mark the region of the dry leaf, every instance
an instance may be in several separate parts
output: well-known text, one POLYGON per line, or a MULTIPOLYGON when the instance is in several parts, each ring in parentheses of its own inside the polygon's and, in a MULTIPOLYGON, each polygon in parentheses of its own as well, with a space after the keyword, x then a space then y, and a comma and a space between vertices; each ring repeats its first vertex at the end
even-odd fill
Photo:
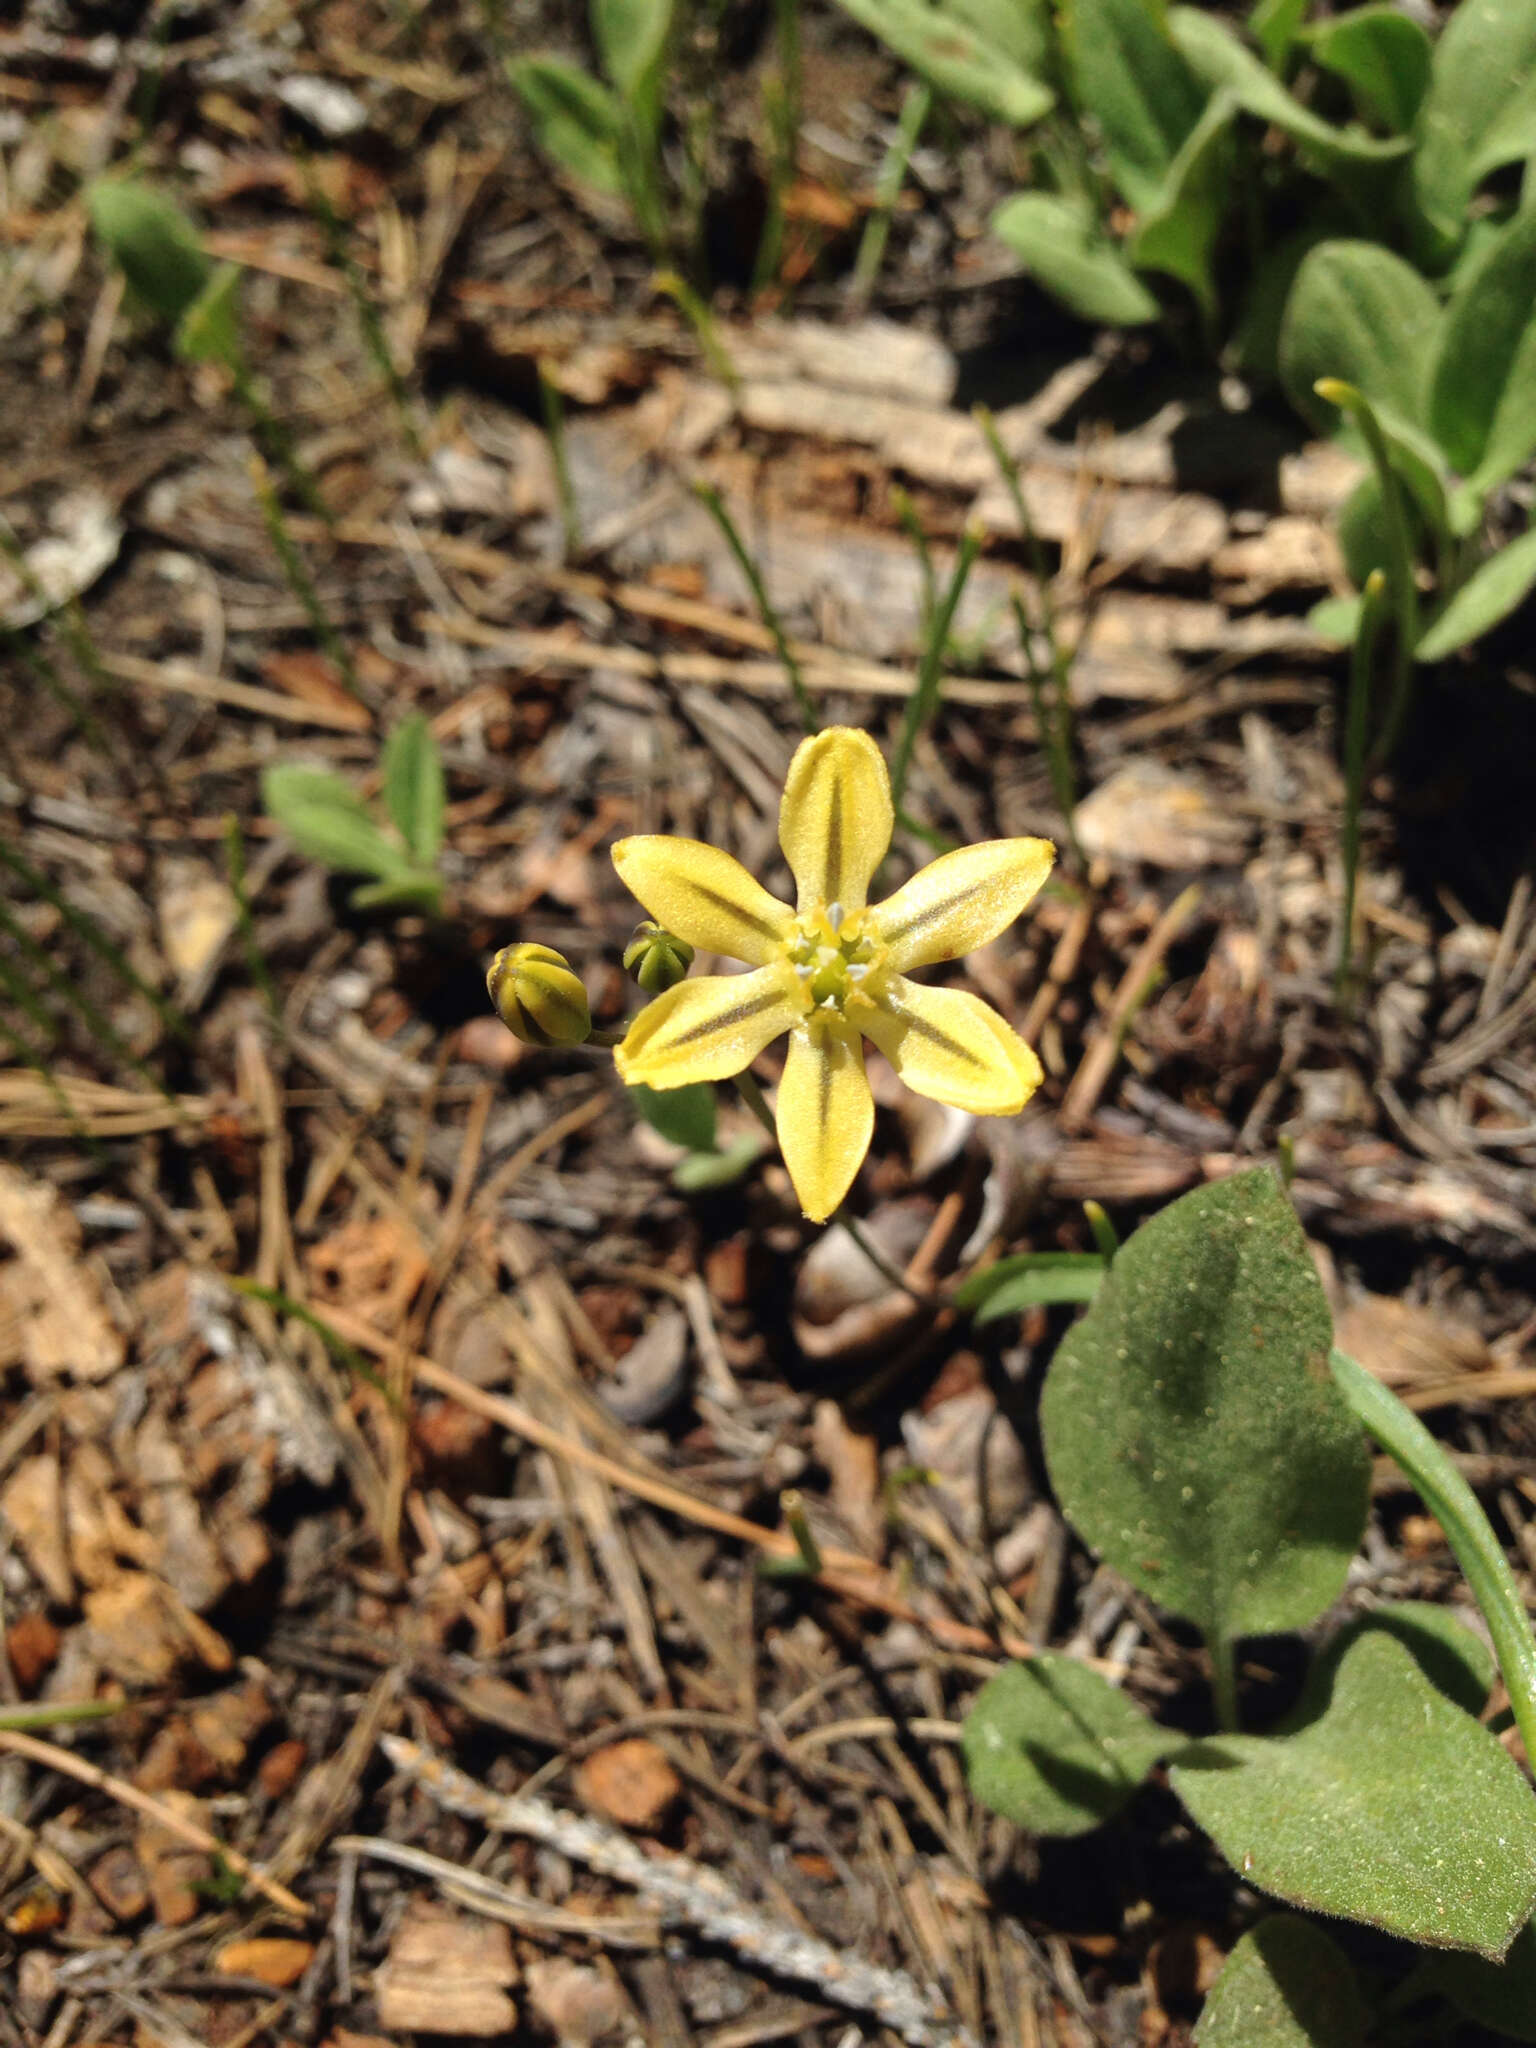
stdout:
POLYGON ((446 2035, 486 2037, 507 2033, 516 2025, 518 2011, 506 1988, 517 1980, 510 1930, 500 1923, 460 1915, 429 1901, 414 1900, 397 1927, 386 1959, 374 1978, 379 2021, 386 2028, 446 2035))
POLYGON ((99 1285, 89 1264, 79 1257, 81 1232, 73 1213, 52 1188, 31 1181, 11 1167, 0 1165, 0 1237, 8 1240, 16 1254, 15 1265, 1 1270, 8 1307, 21 1318, 20 1347, 25 1369, 36 1384, 66 1372, 77 1380, 96 1381, 117 1370, 125 1356, 125 1341, 106 1313, 99 1285))

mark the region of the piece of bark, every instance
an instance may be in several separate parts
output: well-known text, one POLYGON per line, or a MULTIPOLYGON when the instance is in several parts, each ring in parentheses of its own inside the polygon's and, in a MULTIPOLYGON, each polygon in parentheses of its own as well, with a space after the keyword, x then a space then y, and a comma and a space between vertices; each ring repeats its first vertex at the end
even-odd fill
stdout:
POLYGON ((483 2038, 510 2032, 517 2022, 517 2008, 507 1989, 517 1981, 510 1929, 500 1923, 456 1913, 429 1900, 413 1900, 395 1931, 387 1957, 376 1974, 374 1987, 380 2022, 386 2029, 483 2038))
MULTIPOLYGON (((198 1888, 211 1882, 213 1874, 212 1860, 204 1852, 189 1847, 182 1837, 154 1818, 141 1819, 135 1837, 135 1855, 146 1878, 157 1922, 170 1927, 187 1925, 202 1910, 203 1900, 198 1888)), ((210 1823, 205 1804, 188 1793, 171 1788, 157 1795, 167 1807, 204 1828, 210 1823)))
POLYGON ((584 1760, 576 1770, 576 1788, 582 1799, 624 1826, 643 1832, 655 1832, 682 1793, 682 1784, 674 1768, 656 1744, 643 1737, 632 1737, 602 1748, 584 1760))
POLYGON ((89 1885, 113 1919, 120 1923, 135 1921, 148 1909, 151 1901, 150 1889, 138 1860, 126 1845, 119 1845, 104 1852, 91 1866, 86 1874, 89 1885))
POLYGON ((58 1458, 51 1453, 41 1453, 21 1461, 0 1493, 0 1509, 37 1579, 51 1598, 60 1605, 72 1605, 75 1598, 75 1582, 66 1545, 62 1484, 58 1458))

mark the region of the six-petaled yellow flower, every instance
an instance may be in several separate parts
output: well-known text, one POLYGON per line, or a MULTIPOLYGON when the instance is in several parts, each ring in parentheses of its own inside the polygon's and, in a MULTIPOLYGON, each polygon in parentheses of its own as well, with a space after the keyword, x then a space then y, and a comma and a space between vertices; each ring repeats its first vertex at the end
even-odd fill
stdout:
POLYGON ((1043 1077, 1035 1054, 994 1010, 973 994, 918 985, 907 971, 958 957, 998 936, 1036 895, 1055 857, 1050 841, 1022 837, 981 843, 943 855, 877 906, 866 906, 868 887, 890 843, 895 818, 887 769, 874 741, 856 729, 832 728, 800 744, 791 765, 780 812, 780 841, 799 890, 796 910, 779 902, 729 854, 696 840, 640 835, 617 842, 612 857, 621 878, 659 924, 693 946, 747 963, 749 973, 685 979, 639 1012, 614 1056, 623 1080, 662 1089, 727 1078, 743 1071, 774 1038, 789 1033, 789 1049, 775 1109, 781 1150, 805 1215, 822 1222, 840 1205, 869 1148, 874 1114, 861 1043, 868 1037, 914 1091, 968 1112, 1000 1116, 1019 1112, 1043 1077))

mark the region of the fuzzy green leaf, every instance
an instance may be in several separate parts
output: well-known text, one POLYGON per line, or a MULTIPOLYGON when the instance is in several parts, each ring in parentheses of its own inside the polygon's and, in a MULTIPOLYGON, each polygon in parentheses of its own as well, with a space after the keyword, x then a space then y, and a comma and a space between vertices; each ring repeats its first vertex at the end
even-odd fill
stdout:
POLYGON ((403 849, 385 836, 374 822, 363 799, 349 783, 327 771, 289 764, 275 764, 265 769, 262 780, 264 806, 304 854, 342 872, 367 874, 397 880, 410 866, 403 849))
POLYGON ((1429 83, 1432 49, 1428 35, 1418 23, 1388 4, 1371 4, 1348 10, 1319 25, 1309 38, 1312 57, 1324 68, 1345 79, 1353 90, 1358 106, 1394 134, 1406 134, 1412 126, 1429 83))
POLYGON ((1208 1998, 1193 2034, 1197 2048, 1357 2048, 1368 2032, 1370 2015, 1348 1960, 1330 1936, 1300 1916, 1275 1913, 1237 1942, 1208 1998))
POLYGON ((1272 1174, 1257 1169, 1185 1195, 1140 1227, 1120 1251, 1094 1303, 1060 1345, 1045 1382, 1041 1418, 1047 1465, 1060 1505, 1087 1543, 1165 1608, 1192 1618, 1212 1642, 1301 1627, 1335 1599, 1364 1527, 1369 1467, 1365 1439, 1331 1381, 1329 1309, 1293 1210, 1272 1174))
POLYGON ((1485 561, 1451 598, 1420 638, 1415 657, 1424 662, 1438 661, 1470 644, 1512 614, 1536 586, 1536 527, 1532 529, 1485 561))
POLYGON ((1014 127, 1029 127, 1051 109, 1055 96, 1042 81, 1017 63, 1003 44, 989 39, 975 6, 966 10, 967 20, 926 0, 839 0, 845 11, 940 91, 1014 127))
POLYGON ((609 81, 624 98, 642 102, 655 93, 673 17, 673 0, 591 0, 591 16, 594 39, 609 81))
POLYGON ((1134 1702, 1079 1659, 1043 1652, 1029 1660, 1006 1666, 985 1683, 963 1725, 962 1748, 970 1788, 982 1805, 1039 1835, 1068 1836, 1084 1833, 1109 1819, 1128 1801, 1155 1763, 1182 1744, 1181 1736, 1155 1725, 1134 1702))
POLYGON ((1481 179, 1498 165, 1519 159, 1536 147, 1536 0, 1459 0, 1435 45, 1429 87, 1419 112, 1412 181, 1419 206, 1444 237, 1453 244, 1464 232, 1466 208, 1481 179))
POLYGON ((1347 647, 1353 644, 1358 632, 1362 601, 1356 596, 1325 598, 1312 607, 1307 615, 1307 623, 1319 637, 1340 647, 1347 647))
POLYGON ((441 909, 444 891, 441 878, 436 873, 406 869, 396 876, 361 885, 352 891, 349 900, 352 907, 361 910, 376 909, 411 910, 433 915, 441 909))
POLYGON ((1527 1922, 1499 1964, 1466 1953, 1435 1958, 1414 1980, 1416 1988, 1439 1993, 1476 2024, 1508 2040, 1526 2043, 1536 2042, 1536 1924, 1527 1922))
POLYGON ((604 85, 577 67, 552 57, 531 57, 514 61, 509 67, 510 81, 530 114, 539 147, 577 181, 617 198, 627 191, 620 161, 622 114, 618 99, 604 85))
POLYGON ((991 230, 1019 256, 1026 269, 1075 313, 1089 322, 1122 325, 1141 325, 1159 317, 1158 301, 1138 279, 1116 245, 1102 234, 1087 202, 1044 193, 1022 192, 1005 201, 992 215, 991 230))
POLYGON ((235 264, 220 264, 177 324, 174 336, 175 351, 184 361, 214 361, 234 370, 240 367, 239 296, 242 274, 235 264))
POLYGON ((711 1150, 690 1152, 674 1167, 671 1178, 674 1186, 685 1192, 700 1192, 736 1184, 754 1167, 765 1149, 765 1140, 756 1134, 749 1132, 741 1135, 722 1151, 711 1150))
POLYGON ((1195 73, 1211 88, 1227 87, 1249 114, 1282 130, 1303 146, 1326 172, 1347 181, 1362 170, 1379 168, 1406 156, 1410 146, 1407 137, 1376 138, 1357 128, 1338 128, 1310 113, 1216 16, 1197 7, 1175 7, 1168 16, 1171 36, 1195 73))
POLYGON ((1248 28, 1260 48, 1271 71, 1278 76, 1283 74, 1287 57, 1297 40, 1311 0, 1258 0, 1248 15, 1248 28))
POLYGON ((389 815, 418 864, 430 870, 443 845, 446 802, 446 786, 439 749, 428 718, 414 712, 393 729, 385 743, 381 763, 384 796, 389 815))
POLYGON ((708 1083, 693 1083, 673 1089, 658 1090, 639 1083, 631 1085, 628 1091, 637 1113, 666 1140, 691 1152, 711 1152, 716 1142, 717 1107, 715 1089, 708 1083))
POLYGON ((1411 1653, 1426 1679, 1454 1704, 1475 1718, 1482 1711, 1498 1671, 1491 1646, 1446 1606, 1424 1601, 1391 1602, 1351 1621, 1326 1644, 1316 1660, 1295 1712, 1288 1718, 1288 1726, 1300 1727, 1326 1708, 1339 1663, 1362 1634, 1375 1630, 1390 1634, 1411 1653))
POLYGON ((132 177, 99 180, 88 188, 87 205, 94 233, 123 272, 136 297, 157 317, 173 325, 187 313, 209 282, 214 267, 191 220, 166 195, 132 177))
POLYGON ((1171 39, 1164 0, 1063 0, 1062 31, 1078 106, 1098 126, 1116 183, 1130 205, 1139 210, 1154 205, 1178 153, 1199 120, 1209 94, 1171 39))
POLYGON ((1430 386, 1429 415, 1432 429, 1453 463, 1479 492, 1487 492, 1513 475, 1536 449, 1536 205, 1529 205, 1460 273, 1446 312, 1430 386))
POLYGON ((1213 322, 1218 312, 1212 260, 1230 192, 1233 122, 1237 107, 1236 98, 1225 89, 1214 95, 1170 166, 1162 189, 1145 211, 1128 250, 1136 266, 1174 276, 1188 286, 1207 319, 1213 322))
POLYGON ((1247 1881, 1291 1903, 1368 1924, 1428 1946, 1469 1949, 1496 1960, 1504 1954, 1536 1902, 1536 1799, 1519 1768, 1493 1735, 1435 1690, 1403 1644, 1381 1629, 1363 1633, 1339 1662, 1327 1710, 1294 1732, 1278 1736, 1224 1735, 1188 1746, 1173 1765, 1170 1779, 1187 1808, 1247 1881))
POLYGON ((1356 387, 1391 424, 1419 425, 1424 421, 1431 364, 1438 345, 1442 310, 1431 288, 1415 269, 1378 243, 1334 239, 1312 248, 1299 266, 1282 321, 1279 351, 1280 375, 1288 397, 1302 416, 1326 433, 1337 427, 1337 411, 1316 396, 1314 386, 1319 378, 1336 377, 1356 387))
POLYGON ((976 31, 989 47, 1004 54, 1013 65, 1039 79, 1050 71, 1055 61, 1055 32, 1048 0, 948 0, 947 13, 976 31))

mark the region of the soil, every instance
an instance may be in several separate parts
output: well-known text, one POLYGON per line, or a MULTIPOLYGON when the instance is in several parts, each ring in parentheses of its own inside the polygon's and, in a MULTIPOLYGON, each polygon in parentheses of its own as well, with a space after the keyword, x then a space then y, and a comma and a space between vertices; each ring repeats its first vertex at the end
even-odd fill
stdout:
MULTIPOLYGON (((572 40, 566 9, 517 4, 31 5, 0 26, 0 505, 14 552, 62 567, 41 621, 16 583, 6 604, 0 908, 0 1579, 3 1706, 108 1703, 107 1719, 0 1728, 0 2043, 333 2044, 427 2034, 713 2048, 892 2040, 875 2001, 838 2005, 838 1968, 884 1969, 949 2016, 930 2038, 1175 2048, 1258 1900, 1154 1783, 1120 1826, 1070 1843, 1029 1841, 968 1798, 955 1742, 968 1703, 1004 1658, 1046 1645, 1103 1661, 1137 1700, 1182 1728, 1210 1725, 1203 1653, 1072 1539, 1048 1494, 1034 1412, 1065 1310, 976 1327, 893 1286, 840 1235, 806 1225, 774 1158, 701 1195, 673 1182, 679 1152, 637 1118, 605 1055, 522 1047, 488 1010, 485 961, 513 938, 566 952, 610 1029, 634 1006, 618 960, 636 917, 606 850, 636 828, 710 839, 778 886, 777 794, 800 727, 786 670, 695 484, 720 490, 758 564, 820 714, 894 743, 920 655, 923 583, 905 505, 946 578, 968 522, 984 535, 888 872, 898 880, 948 840, 1043 833, 1063 851, 1039 905, 964 974, 1038 1045, 1048 1079, 1023 1118, 975 1122, 903 1095, 887 1073, 855 1210, 919 1293, 1007 1250, 1093 1248, 1085 1200, 1121 1231, 1202 1180, 1282 1156, 1349 1348, 1433 1419, 1528 1573, 1536 1492, 1536 1028, 1528 660, 1514 632, 1420 694, 1403 750, 1369 780, 1355 929, 1342 944, 1340 664, 1306 619, 1342 575, 1327 523, 1352 475, 1268 397, 1194 370, 1179 343, 1088 334, 1043 301, 984 232, 1012 167, 989 133, 946 115, 924 135, 868 302, 851 277, 904 80, 843 18, 807 5, 800 138, 779 262, 754 278, 771 172, 762 105, 777 70, 771 8, 730 4, 685 47, 674 97, 715 106, 702 236, 735 387, 722 383, 616 208, 569 189, 534 152, 498 55, 572 40), (376 790, 380 739, 412 709, 429 716, 449 777, 442 915, 366 915, 264 815, 263 767, 302 759, 376 790), (215 367, 180 362, 89 237, 82 181, 130 161, 175 189, 243 279, 243 345, 276 435, 215 367), (1051 773, 1011 619, 1015 592, 1041 617, 1041 568, 1072 663, 1073 818, 1051 773), (777 1959, 636 1884, 623 1850, 687 1856, 784 1940, 777 1959), (1030 547, 969 408, 994 407, 1038 533, 1030 547), (820 1570, 783 1571, 795 1512, 820 1570), (317 484, 319 513, 284 479, 283 447, 317 484), (261 509, 262 458, 283 515, 281 546, 261 509)), ((1342 1612, 1392 1596, 1464 1600, 1444 1535, 1387 1465, 1342 1612)), ((1302 1652, 1254 1645, 1244 1695, 1260 1723, 1295 1697, 1302 1652)), ((757 1128, 722 1092, 721 1149, 757 1128)))

